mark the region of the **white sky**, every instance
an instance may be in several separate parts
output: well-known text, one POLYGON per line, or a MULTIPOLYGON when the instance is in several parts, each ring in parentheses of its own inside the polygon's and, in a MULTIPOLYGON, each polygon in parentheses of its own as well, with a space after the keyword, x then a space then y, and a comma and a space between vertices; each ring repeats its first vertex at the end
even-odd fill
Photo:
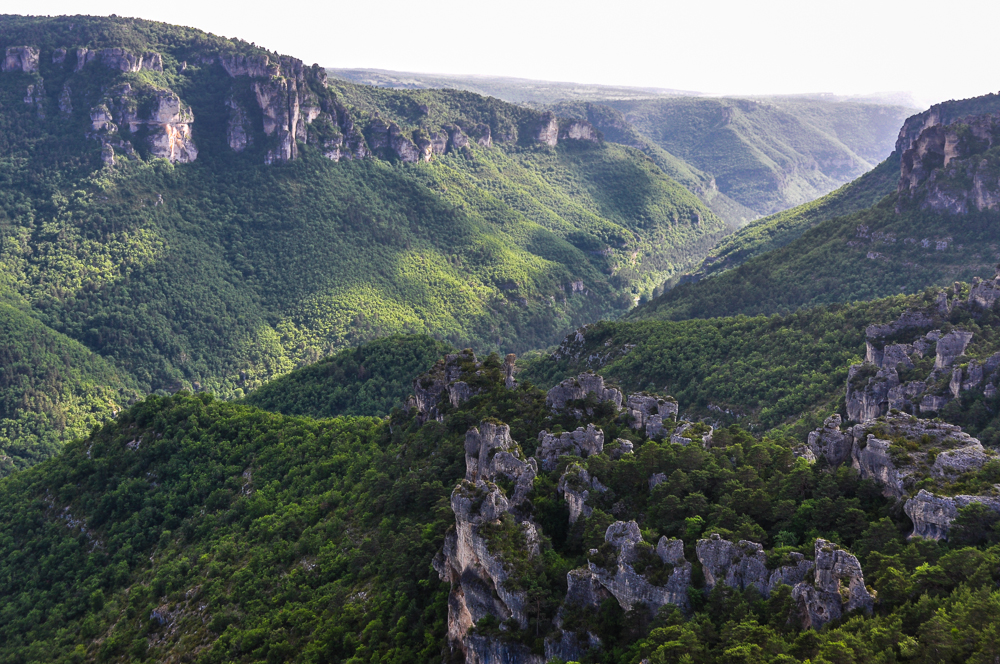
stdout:
POLYGON ((911 1, 856 0, 684 1, 643 2, 638 0, 503 0, 487 2, 448 0, 371 0, 347 2, 226 2, 179 0, 140 3, 133 0, 0 0, 1 13, 123 15, 189 25, 214 33, 244 39, 276 51, 329 67, 364 67, 438 73, 502 75, 560 81, 660 87, 730 94, 832 92, 845 95, 904 90, 923 103, 974 96, 1000 90, 1000 61, 994 35, 1000 14, 1000 3, 991 0, 911 1))

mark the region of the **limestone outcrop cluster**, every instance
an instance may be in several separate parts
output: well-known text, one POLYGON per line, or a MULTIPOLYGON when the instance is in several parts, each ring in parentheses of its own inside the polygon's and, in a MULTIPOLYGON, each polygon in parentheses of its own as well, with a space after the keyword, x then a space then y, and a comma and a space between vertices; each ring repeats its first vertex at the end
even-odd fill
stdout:
POLYGON ((691 582, 691 564, 684 559, 682 540, 661 538, 652 554, 655 558, 654 564, 658 563, 669 570, 669 575, 664 585, 655 585, 648 580, 646 575, 637 573, 634 566, 640 556, 640 548, 650 546, 643 542, 638 525, 635 521, 624 522, 619 521, 609 525, 604 540, 613 546, 617 554, 612 561, 603 561, 602 565, 590 561, 589 569, 594 578, 616 599, 625 612, 642 602, 653 614, 662 606, 670 604, 685 608, 689 606, 687 588, 691 582))
POLYGON ((870 613, 874 604, 874 597, 865 585, 862 569, 856 557, 822 538, 815 541, 814 578, 812 583, 802 582, 795 585, 791 594, 798 604, 804 628, 818 628, 831 620, 837 619, 849 612, 859 610, 870 613))
POLYGON ((574 378, 567 379, 547 392, 546 404, 554 410, 562 410, 567 408, 567 404, 572 401, 583 401, 590 393, 594 394, 598 402, 602 403, 607 402, 612 404, 616 411, 621 409, 623 396, 618 389, 605 386, 603 376, 591 373, 583 373, 574 378))
POLYGON ((647 436, 651 438, 658 438, 663 436, 666 430, 663 422, 676 422, 678 414, 678 405, 675 399, 669 398, 665 399, 641 393, 630 395, 627 400, 626 405, 627 412, 633 419, 632 428, 645 431, 647 436))
MULTIPOLYGON (((961 361, 974 337, 973 332, 958 327, 944 334, 939 330, 931 330, 921 335, 917 332, 911 343, 882 343, 887 336, 897 338, 911 329, 930 327, 934 322, 928 315, 907 313, 896 324, 872 326, 866 329, 867 347, 865 361, 850 367, 847 384, 846 407, 848 419, 859 422, 875 419, 893 410, 922 415, 933 414, 966 391, 979 390, 985 393, 995 393, 995 385, 1000 379, 1000 352, 984 360, 961 361), (933 356, 935 362, 926 376, 904 382, 899 378, 902 372, 911 372, 923 358, 933 356), (948 377, 947 388, 939 387, 941 377, 948 377)), ((1000 296, 1000 276, 989 282, 976 279, 968 298, 948 298, 945 291, 938 306, 945 315, 957 307, 978 310, 991 307, 1000 296)))
POLYGON ((170 90, 152 89, 135 89, 128 83, 123 83, 108 90, 102 99, 90 112, 91 136, 99 140, 103 146, 115 145, 129 154, 133 153, 133 140, 139 138, 143 139, 151 156, 181 163, 195 161, 198 151, 192 139, 191 128, 194 118, 189 106, 170 90), (122 134, 123 130, 128 132, 127 137, 122 134))
POLYGON ((547 471, 555 470, 560 456, 571 455, 582 457, 599 454, 603 451, 604 443, 604 432, 589 423, 586 428, 578 427, 575 431, 556 434, 543 430, 538 437, 539 442, 536 454, 540 461, 541 467, 547 471))
POLYGON ((832 466, 850 463, 864 479, 870 479, 880 486, 887 497, 901 498, 914 489, 915 482, 925 476, 945 479, 979 468, 992 458, 979 441, 961 430, 959 426, 917 418, 903 414, 890 414, 879 419, 841 429, 839 416, 835 415, 827 419, 822 427, 809 434, 807 446, 817 459, 823 458, 832 466), (912 442, 910 448, 895 446, 893 441, 901 439, 912 442))
POLYGON ((2 71, 7 72, 14 72, 33 73, 38 72, 40 52, 38 48, 27 46, 13 46, 6 48, 5 57, 2 66, 2 71))

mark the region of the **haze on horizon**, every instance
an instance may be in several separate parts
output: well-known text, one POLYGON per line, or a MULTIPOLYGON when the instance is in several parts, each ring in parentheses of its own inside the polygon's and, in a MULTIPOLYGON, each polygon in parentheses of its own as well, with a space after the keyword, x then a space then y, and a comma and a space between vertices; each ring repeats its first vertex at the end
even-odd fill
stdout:
MULTIPOLYGON (((506 76, 550 81, 660 88, 738 95, 829 93, 848 95, 907 91, 921 105, 1000 90, 1000 61, 995 57, 990 33, 1000 16, 1000 5, 958 0, 943 12, 940 3, 851 0, 810 4, 792 0, 695 2, 623 0, 613 4, 583 0, 574 3, 515 0, 502 4, 474 4, 450 0, 371 0, 367 3, 280 6, 255 0, 244 2, 237 11, 231 3, 179 0, 165 4, 137 4, 123 0, 37 0, 29 6, 35 14, 117 14, 186 25, 229 37, 238 37, 276 51, 329 67, 378 69, 441 74, 506 76), (961 30, 940 29, 950 23, 961 30)), ((22 13, 24 3, 2 2, 3 13, 22 13)))

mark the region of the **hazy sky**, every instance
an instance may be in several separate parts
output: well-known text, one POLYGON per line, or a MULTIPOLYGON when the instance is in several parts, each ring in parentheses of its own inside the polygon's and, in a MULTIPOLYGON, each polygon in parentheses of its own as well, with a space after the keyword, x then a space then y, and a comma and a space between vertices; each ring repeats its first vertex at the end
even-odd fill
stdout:
POLYGON ((833 92, 847 95, 906 90, 925 103, 1000 91, 1000 63, 993 35, 1000 18, 1000 3, 981 0, 882 2, 878 0, 664 1, 613 0, 465 2, 453 0, 369 0, 362 2, 221 2, 178 0, 139 3, 134 0, 34 0, 30 3, 0 0, 3 13, 74 14, 116 14, 190 25, 217 34, 246 39, 273 50, 332 67, 365 67, 439 73, 506 75, 550 80, 660 87, 733 94, 833 92))

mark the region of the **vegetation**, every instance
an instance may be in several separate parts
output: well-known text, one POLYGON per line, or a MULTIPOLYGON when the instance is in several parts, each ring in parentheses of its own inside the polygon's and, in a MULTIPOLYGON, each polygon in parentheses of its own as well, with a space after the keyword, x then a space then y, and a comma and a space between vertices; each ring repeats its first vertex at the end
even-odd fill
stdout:
POLYGON ((243 401, 249 405, 288 415, 303 415, 318 419, 344 415, 383 416, 403 404, 412 391, 413 380, 420 374, 428 371, 441 356, 453 350, 448 345, 420 335, 405 336, 393 335, 339 353, 269 382, 253 392, 243 401))
POLYGON ((47 328, 24 312, 8 304, 0 304, 0 477, 54 455, 64 443, 87 434, 91 428, 117 413, 139 395, 133 380, 107 361, 77 342, 47 328))

